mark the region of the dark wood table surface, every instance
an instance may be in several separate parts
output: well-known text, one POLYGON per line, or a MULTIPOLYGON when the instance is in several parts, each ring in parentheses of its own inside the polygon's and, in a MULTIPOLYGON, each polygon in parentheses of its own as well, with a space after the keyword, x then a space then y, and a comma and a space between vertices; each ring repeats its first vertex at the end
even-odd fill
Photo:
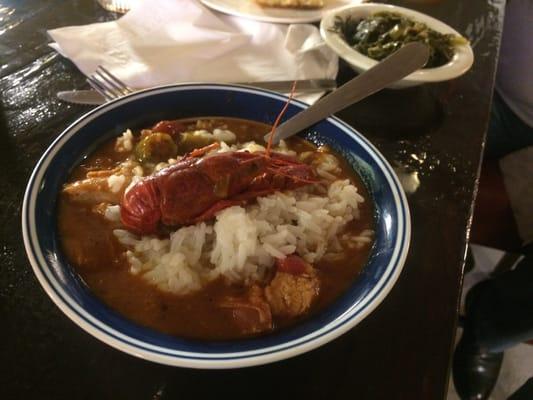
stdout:
MULTIPOLYGON (((22 242, 20 214, 24 188, 33 166, 51 141, 69 124, 90 108, 62 103, 56 99, 56 91, 87 87, 83 76, 74 65, 48 48, 46 29, 113 19, 117 16, 104 11, 92 0, 53 1, 49 0, 3 1, 0 6, 0 96, 2 103, 0 120, 0 399, 144 399, 211 398, 228 395, 238 398, 280 398, 429 399, 442 399, 446 397, 457 319, 465 256, 478 180, 480 162, 488 120, 503 19, 504 0, 436 0, 426 3, 414 0, 401 3, 439 18, 469 37, 474 47, 475 64, 466 75, 453 81, 398 91, 385 91, 342 112, 339 116, 364 133, 385 155, 392 164, 418 177, 421 186, 408 197, 412 214, 413 232, 410 252, 403 272, 393 290, 378 309, 351 331, 323 347, 292 359, 264 366, 237 370, 215 371, 174 368, 147 362, 114 350, 83 331, 61 313, 40 287, 27 260, 22 242)), ((350 69, 341 63, 339 82, 354 76, 350 69)))

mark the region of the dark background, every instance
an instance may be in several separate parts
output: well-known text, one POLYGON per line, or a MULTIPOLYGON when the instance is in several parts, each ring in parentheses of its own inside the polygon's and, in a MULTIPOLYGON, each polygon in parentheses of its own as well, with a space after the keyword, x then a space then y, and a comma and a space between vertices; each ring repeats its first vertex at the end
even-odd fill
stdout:
MULTIPOLYGON (((488 118, 502 24, 504 0, 446 0, 393 2, 423 11, 442 20, 466 35, 473 44, 476 58, 473 68, 464 76, 453 81, 398 91, 385 91, 342 112, 339 116, 364 133, 385 155, 393 166, 418 175, 421 187, 408 197, 412 213, 413 233, 410 254, 398 282, 382 305, 358 326, 329 344, 299 357, 266 366, 230 371, 203 371, 168 367, 143 361, 113 349, 87 334, 63 315, 42 290, 34 276, 24 251, 20 223, 20 211, 25 185, 33 167, 44 150, 65 127, 90 108, 61 103, 56 97, 56 91, 87 87, 85 78, 73 64, 48 48, 46 29, 115 19, 116 15, 102 10, 93 0, 77 1, 2 1, 0 8, 0 97, 2 101, 0 118, 0 399, 148 399, 235 397, 402 399, 445 399, 465 255, 478 179, 480 160, 488 118)), ((349 67, 341 63, 339 83, 353 76, 349 67)))

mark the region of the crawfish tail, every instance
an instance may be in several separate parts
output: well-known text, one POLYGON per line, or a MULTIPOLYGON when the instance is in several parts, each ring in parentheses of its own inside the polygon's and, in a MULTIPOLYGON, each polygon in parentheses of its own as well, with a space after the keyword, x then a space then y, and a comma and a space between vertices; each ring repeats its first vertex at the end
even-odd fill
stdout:
POLYGON ((155 180, 148 178, 134 185, 124 196, 121 208, 121 219, 124 226, 129 230, 139 234, 147 234, 156 233, 161 217, 160 202, 161 204, 160 193, 155 180))

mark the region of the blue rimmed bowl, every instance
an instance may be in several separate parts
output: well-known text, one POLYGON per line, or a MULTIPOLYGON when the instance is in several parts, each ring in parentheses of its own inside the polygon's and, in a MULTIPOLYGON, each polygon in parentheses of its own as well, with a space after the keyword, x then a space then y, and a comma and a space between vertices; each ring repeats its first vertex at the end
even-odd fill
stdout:
MULTIPOLYGON (((51 144, 34 169, 27 187, 23 204, 22 227, 26 251, 37 278, 54 303, 72 320, 91 335, 116 348, 132 355, 163 364, 197 368, 233 368, 263 364, 291 357, 325 344, 358 324, 381 303, 393 286, 401 271, 407 254, 410 238, 410 220, 407 201, 394 172, 383 156, 368 141, 352 128, 335 117, 329 118, 310 128, 304 135, 316 143, 326 143, 342 154, 363 179, 374 202, 375 212, 375 242, 369 260, 359 276, 345 293, 326 309, 293 327, 257 338, 220 342, 187 340, 162 334, 138 325, 112 310, 94 296, 69 263, 61 250, 56 218, 57 195, 71 170, 89 153, 100 144, 128 128, 141 128, 163 119, 215 116, 242 118, 271 124, 287 98, 272 92, 235 85, 202 84, 168 86, 141 91, 101 106, 89 112, 71 125, 51 144)), ((295 100, 289 107, 285 118, 291 117, 307 106, 295 100)))

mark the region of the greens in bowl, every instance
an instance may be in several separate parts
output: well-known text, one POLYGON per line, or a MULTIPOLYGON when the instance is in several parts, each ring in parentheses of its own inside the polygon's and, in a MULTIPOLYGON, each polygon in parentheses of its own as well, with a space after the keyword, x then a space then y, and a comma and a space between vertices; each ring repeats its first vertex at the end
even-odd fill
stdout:
POLYGON ((425 68, 431 68, 443 66, 453 58, 454 48, 458 45, 468 44, 468 40, 459 35, 447 33, 441 33, 429 27, 424 23, 416 21, 410 18, 395 12, 381 11, 364 18, 356 18, 350 15, 344 17, 336 15, 333 27, 329 29, 341 36, 351 47, 363 54, 375 60, 382 60, 407 43, 414 42, 420 42, 426 44, 430 50, 430 56, 425 68))
POLYGON ((357 72, 361 73, 375 66, 379 61, 409 42, 422 42, 430 47, 430 59, 426 67, 416 71, 388 87, 397 89, 433 82, 440 82, 456 78, 467 72, 472 66, 474 59, 473 51, 467 40, 461 34, 445 23, 426 14, 407 8, 386 4, 364 3, 339 8, 325 15, 320 24, 321 35, 328 46, 332 49, 357 72))

